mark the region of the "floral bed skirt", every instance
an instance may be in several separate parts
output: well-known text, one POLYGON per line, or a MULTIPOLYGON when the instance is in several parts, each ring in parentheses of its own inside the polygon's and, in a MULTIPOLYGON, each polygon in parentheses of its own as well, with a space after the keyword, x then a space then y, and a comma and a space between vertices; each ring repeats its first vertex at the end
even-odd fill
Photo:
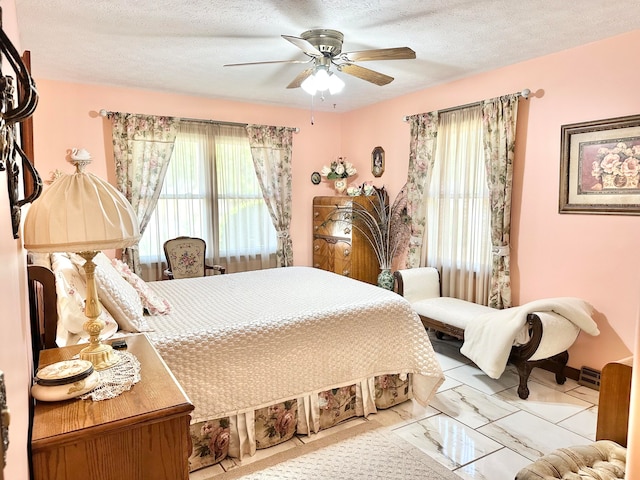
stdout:
POLYGON ((267 448, 289 440, 295 434, 311 434, 330 427, 355 416, 365 416, 378 410, 391 407, 412 398, 411 375, 392 374, 379 376, 356 384, 334 388, 301 398, 289 400, 249 412, 213 420, 194 423, 190 427, 193 448, 189 461, 190 472, 218 463, 228 456, 240 458, 246 454, 253 455, 257 449, 267 448))

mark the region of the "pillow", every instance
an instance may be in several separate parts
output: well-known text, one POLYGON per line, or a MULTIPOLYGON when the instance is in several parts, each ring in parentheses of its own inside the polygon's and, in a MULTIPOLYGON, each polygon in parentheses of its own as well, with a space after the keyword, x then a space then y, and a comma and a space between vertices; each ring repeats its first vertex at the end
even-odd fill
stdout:
MULTIPOLYGON (((75 266, 67 255, 62 253, 51 253, 51 267, 55 275, 56 280, 57 306, 59 318, 57 329, 56 343, 61 347, 74 344, 88 342, 89 335, 83 329, 83 325, 87 319, 84 312, 86 293, 86 287, 85 282, 75 266)), ((106 339, 112 336, 118 329, 118 324, 104 307, 99 318, 105 322, 105 326, 100 335, 100 339, 106 339)))
POLYGON ((113 258, 112 263, 116 270, 137 292, 144 308, 152 315, 160 315, 169 313, 171 310, 171 306, 167 300, 162 298, 149 287, 146 282, 133 272, 131 270, 127 264, 118 259, 113 258))
MULTIPOLYGON (((109 259, 104 253, 100 252, 92 260, 96 264, 95 275, 98 296, 103 305, 111 314, 122 330, 133 332, 151 331, 144 317, 142 304, 138 295, 134 288, 120 276, 111 263, 109 259)), ((86 274, 83 267, 85 261, 79 254, 68 254, 86 281, 86 274)))
POLYGON ((28 251, 28 260, 30 265, 34 265, 41 266, 51 269, 51 253, 44 253, 28 251))

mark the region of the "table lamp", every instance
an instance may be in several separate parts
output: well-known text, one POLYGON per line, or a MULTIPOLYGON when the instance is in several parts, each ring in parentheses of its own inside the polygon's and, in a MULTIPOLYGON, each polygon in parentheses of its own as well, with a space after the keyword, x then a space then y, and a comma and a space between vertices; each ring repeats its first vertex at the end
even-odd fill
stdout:
POLYGON ((124 248, 136 244, 140 237, 138 220, 129 202, 115 187, 91 173, 87 173, 83 170, 91 160, 90 154, 85 150, 72 149, 70 158, 77 170, 72 174, 64 174, 55 180, 29 208, 25 219, 23 236, 25 249, 35 252, 76 252, 85 259, 86 286, 85 315, 87 319, 82 328, 89 334, 89 345, 80 351, 80 358, 91 362, 98 371, 116 365, 119 359, 110 345, 101 343, 99 336, 106 323, 99 318, 102 310, 98 297, 95 279, 95 264, 92 260, 100 250, 124 248))

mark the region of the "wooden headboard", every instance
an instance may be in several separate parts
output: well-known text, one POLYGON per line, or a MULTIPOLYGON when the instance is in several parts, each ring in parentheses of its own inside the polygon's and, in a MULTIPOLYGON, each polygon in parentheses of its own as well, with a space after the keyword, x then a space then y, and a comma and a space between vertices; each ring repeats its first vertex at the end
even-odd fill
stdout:
POLYGON ((37 369, 40 350, 51 348, 56 348, 56 334, 58 318, 57 307, 57 300, 55 282, 55 276, 51 270, 45 267, 37 265, 28 265, 28 284, 33 357, 34 363, 34 369, 37 369))

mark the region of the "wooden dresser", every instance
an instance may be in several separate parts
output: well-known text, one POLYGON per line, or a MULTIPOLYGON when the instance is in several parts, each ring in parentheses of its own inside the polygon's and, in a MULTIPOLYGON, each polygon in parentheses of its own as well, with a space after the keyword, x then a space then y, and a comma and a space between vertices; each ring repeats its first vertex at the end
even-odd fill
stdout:
MULTIPOLYGON (((155 349, 143 334, 126 337, 128 351, 134 354, 141 365, 141 380, 128 391, 113 399, 95 402, 77 399, 59 402, 37 402, 34 411, 31 448, 33 479, 38 480, 144 480, 188 480, 188 459, 191 448, 189 432, 190 413, 193 406, 155 349)), ((71 358, 81 349, 81 345, 41 351, 40 366, 71 358)))
POLYGON ((377 277, 380 272, 378 261, 372 248, 366 238, 348 222, 342 221, 334 221, 326 222, 328 216, 338 206, 350 206, 354 200, 368 206, 369 200, 365 197, 335 196, 322 196, 313 198, 313 267, 330 271, 359 280, 373 284, 377 284, 377 277))

